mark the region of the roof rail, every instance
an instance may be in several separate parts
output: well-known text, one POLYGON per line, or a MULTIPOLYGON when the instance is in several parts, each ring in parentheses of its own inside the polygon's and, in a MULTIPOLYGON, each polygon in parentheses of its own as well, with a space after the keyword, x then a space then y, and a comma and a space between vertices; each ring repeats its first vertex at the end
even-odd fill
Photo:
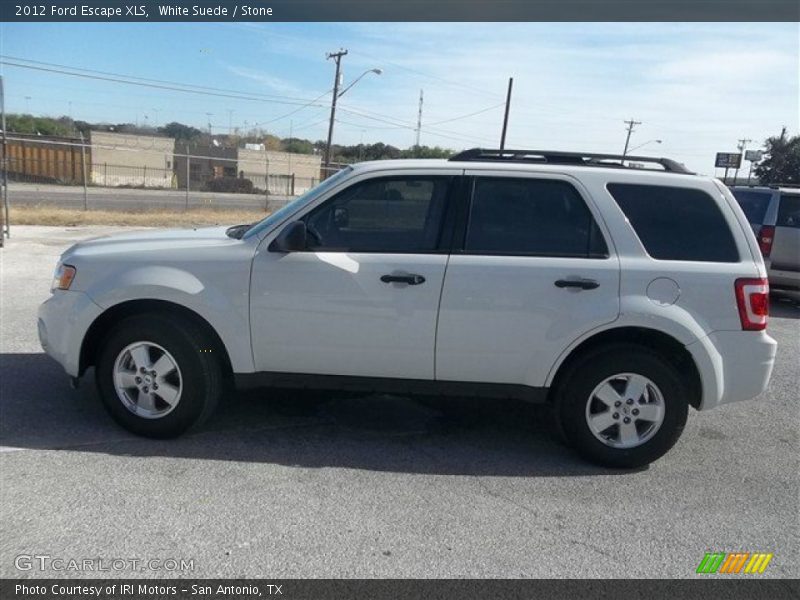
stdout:
POLYGON ((449 161, 477 161, 490 162, 494 161, 557 164, 566 164, 584 166, 620 168, 637 168, 626 165, 623 161, 648 163, 660 165, 665 172, 688 174, 695 174, 682 164, 670 159, 639 156, 594 153, 588 152, 572 152, 541 150, 517 150, 472 148, 450 156, 449 161))
POLYGON ((738 183, 734 182, 728 185, 728 187, 751 188, 763 188, 774 189, 785 188, 789 189, 796 188, 800 188, 800 183, 738 183))

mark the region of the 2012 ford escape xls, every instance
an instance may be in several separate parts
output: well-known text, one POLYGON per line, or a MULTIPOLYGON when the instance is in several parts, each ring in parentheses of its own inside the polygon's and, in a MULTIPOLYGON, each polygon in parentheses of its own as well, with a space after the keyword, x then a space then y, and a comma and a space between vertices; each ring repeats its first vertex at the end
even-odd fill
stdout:
POLYGON ((768 384, 777 347, 767 332, 768 286, 763 259, 750 225, 729 191, 716 179, 692 174, 670 159, 627 157, 652 168, 631 168, 618 156, 571 153, 474 149, 445 160, 382 161, 349 166, 261 222, 248 226, 139 233, 88 240, 66 250, 57 267, 51 296, 39 310, 39 334, 43 347, 76 379, 94 365, 99 394, 114 419, 132 432, 151 437, 174 437, 210 416, 227 380, 248 384, 336 388, 521 398, 550 402, 566 440, 588 460, 615 467, 632 467, 653 462, 673 446, 683 430, 689 407, 706 410, 758 396, 768 384))

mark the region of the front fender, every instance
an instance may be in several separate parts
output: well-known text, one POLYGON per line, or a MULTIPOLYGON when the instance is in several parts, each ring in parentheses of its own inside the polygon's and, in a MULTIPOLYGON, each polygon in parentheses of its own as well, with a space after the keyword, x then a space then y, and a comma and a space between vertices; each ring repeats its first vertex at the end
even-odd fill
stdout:
POLYGON ((207 277, 205 282, 192 272, 173 266, 158 265, 135 267, 95 279, 85 292, 98 305, 105 310, 129 301, 140 300, 159 300, 179 305, 192 311, 209 323, 219 336, 227 350, 234 372, 252 372, 254 368, 250 343, 249 313, 248 308, 249 264, 240 269, 229 270, 214 277, 207 277))

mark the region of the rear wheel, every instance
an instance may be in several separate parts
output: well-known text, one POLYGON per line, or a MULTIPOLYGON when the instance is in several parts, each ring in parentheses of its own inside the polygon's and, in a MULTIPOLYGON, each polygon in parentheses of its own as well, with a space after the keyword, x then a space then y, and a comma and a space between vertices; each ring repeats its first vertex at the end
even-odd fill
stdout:
POLYGON ((96 363, 96 382, 102 401, 115 421, 131 432, 148 437, 163 438, 174 437, 201 423, 213 412, 221 392, 222 384, 222 373, 218 357, 214 353, 210 338, 203 328, 186 319, 156 314, 145 314, 128 318, 122 321, 111 330, 102 345, 96 363))
POLYGON ((688 408, 688 389, 676 368, 665 358, 648 348, 624 344, 619 344, 592 350, 578 359, 564 376, 556 396, 556 411, 561 429, 567 441, 587 460, 605 466, 620 468, 633 468, 648 464, 664 455, 678 440, 686 423, 688 408))

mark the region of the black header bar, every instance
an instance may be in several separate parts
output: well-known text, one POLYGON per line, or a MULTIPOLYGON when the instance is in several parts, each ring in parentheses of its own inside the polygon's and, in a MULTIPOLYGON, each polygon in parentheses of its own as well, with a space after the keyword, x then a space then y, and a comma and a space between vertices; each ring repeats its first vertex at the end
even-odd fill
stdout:
POLYGON ((156 0, 3 0, 0 4, 0 20, 10 22, 143 22, 174 21, 191 22, 214 21, 218 22, 275 21, 340 22, 375 21, 420 22, 427 21, 454 22, 523 22, 527 21, 642 22, 721 22, 725 21, 764 22, 800 22, 800 1, 796 0, 401 0, 174 0, 170 2, 156 0))

